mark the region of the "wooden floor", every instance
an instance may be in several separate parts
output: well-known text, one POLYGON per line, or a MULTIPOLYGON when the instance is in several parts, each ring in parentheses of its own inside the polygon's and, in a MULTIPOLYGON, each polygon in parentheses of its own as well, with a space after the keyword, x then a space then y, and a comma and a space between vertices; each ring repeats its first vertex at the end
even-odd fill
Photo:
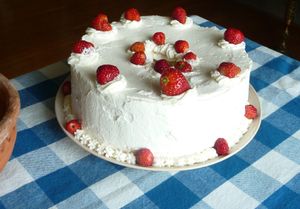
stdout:
MULTIPOLYGON (((171 11, 175 6, 180 5, 184 7, 190 15, 195 14, 203 17, 220 25, 227 27, 232 26, 240 29, 245 33, 246 37, 274 49, 278 49, 283 29, 283 21, 274 18, 263 13, 239 4, 233 1, 220 1, 212 0, 208 1, 190 0, 144 1, 132 1, 124 0, 120 1, 98 0, 91 0, 87 1, 77 0, 67 0, 63 1, 57 0, 47 1, 29 0, 25 1, 9 0, 0 0, 0 72, 10 78, 14 77, 21 74, 35 70, 68 57, 73 43, 81 37, 94 16, 100 11, 102 11, 109 15, 110 21, 118 20, 122 12, 129 7, 134 7, 138 9, 142 15, 148 15, 155 14, 169 16, 171 11)), ((288 55, 300 60, 300 27, 292 26, 290 32, 290 36, 288 42, 288 55)), ((284 14, 284 7, 282 11, 284 14)))

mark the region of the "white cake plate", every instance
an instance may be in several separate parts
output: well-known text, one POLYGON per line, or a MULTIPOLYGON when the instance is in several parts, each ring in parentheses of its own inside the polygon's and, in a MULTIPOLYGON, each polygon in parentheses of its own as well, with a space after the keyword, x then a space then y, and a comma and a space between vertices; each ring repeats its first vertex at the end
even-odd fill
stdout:
POLYGON ((218 163, 234 155, 245 147, 253 138, 257 132, 260 126, 261 120, 261 106, 258 97, 257 93, 251 85, 249 87, 249 103, 253 105, 257 108, 259 114, 257 118, 252 121, 247 132, 241 138, 238 143, 231 147, 229 155, 223 156, 219 156, 215 158, 203 162, 190 165, 174 167, 144 167, 137 165, 135 165, 118 161, 112 158, 109 158, 102 155, 82 144, 71 134, 64 128, 65 125, 63 107, 63 101, 64 97, 61 90, 62 84, 57 93, 55 103, 55 110, 57 119, 62 129, 66 134, 72 140, 81 147, 88 152, 102 159, 110 162, 116 164, 131 168, 147 170, 156 171, 179 171, 195 169, 212 165, 213 164, 218 163))

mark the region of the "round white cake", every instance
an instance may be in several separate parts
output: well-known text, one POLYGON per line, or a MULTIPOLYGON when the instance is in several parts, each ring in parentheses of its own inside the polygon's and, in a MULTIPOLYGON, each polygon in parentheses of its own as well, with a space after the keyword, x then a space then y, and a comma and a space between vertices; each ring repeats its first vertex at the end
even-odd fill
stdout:
POLYGON ((71 76, 72 92, 71 96, 72 112, 82 123, 82 129, 74 135, 82 141, 86 137, 94 143, 93 147, 106 156, 130 163, 135 163, 134 152, 141 148, 148 148, 153 152, 155 166, 180 166, 199 162, 216 157, 217 153, 213 147, 217 138, 225 138, 230 148, 237 142, 247 130, 251 120, 245 118, 245 106, 248 102, 249 80, 252 62, 245 51, 245 42, 235 45, 224 41, 224 31, 220 30, 215 27, 205 28, 194 24, 191 18, 187 18, 185 25, 168 17, 156 16, 141 16, 141 21, 133 21, 127 20, 122 17, 120 21, 111 23, 112 31, 100 31, 89 27, 82 39, 92 43, 95 47, 81 54, 72 53, 68 61, 71 66, 71 76), (183 73, 192 88, 177 96, 168 96, 162 93, 160 85, 161 74, 155 71, 153 67, 156 60, 165 59, 171 62, 181 60, 185 53, 177 53, 173 44, 178 40, 187 40, 190 46, 189 50, 196 54, 198 58, 189 62, 192 67, 192 72, 183 73), (96 72, 98 67, 105 64, 115 65, 121 73, 116 79, 104 85, 98 85, 96 77, 96 72), (133 42, 143 42, 145 46, 146 64, 142 65, 136 65, 129 62, 132 53, 129 48, 133 42), (232 62, 242 70, 234 79, 224 76, 217 69, 221 62, 232 62), (162 45, 155 44, 151 39, 152 35, 157 32, 163 32, 166 37, 166 43, 162 45))

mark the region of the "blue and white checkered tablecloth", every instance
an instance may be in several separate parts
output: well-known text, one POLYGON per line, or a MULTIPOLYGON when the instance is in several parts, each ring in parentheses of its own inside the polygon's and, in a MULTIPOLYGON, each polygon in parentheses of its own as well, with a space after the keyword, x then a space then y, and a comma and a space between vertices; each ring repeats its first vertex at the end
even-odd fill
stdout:
MULTIPOLYGON (((263 109, 263 118, 261 126, 257 134, 250 144, 237 154, 222 162, 208 167, 189 171, 175 172, 154 172, 132 169, 112 164, 108 162, 97 158, 82 149, 66 136, 60 128, 55 117, 54 108, 55 95, 59 86, 68 74, 68 67, 66 62, 60 62, 11 80, 19 91, 21 99, 21 112, 18 124, 18 135, 13 155, 3 172, 0 173, 0 208, 24 209, 63 208, 164 208, 172 209, 201 208, 243 209, 252 208, 300 208, 300 85, 300 62, 248 40, 246 49, 254 63, 251 79, 251 83, 258 93, 263 109)), ((201 18, 194 16, 194 20, 202 26, 211 27, 215 24, 201 18)))

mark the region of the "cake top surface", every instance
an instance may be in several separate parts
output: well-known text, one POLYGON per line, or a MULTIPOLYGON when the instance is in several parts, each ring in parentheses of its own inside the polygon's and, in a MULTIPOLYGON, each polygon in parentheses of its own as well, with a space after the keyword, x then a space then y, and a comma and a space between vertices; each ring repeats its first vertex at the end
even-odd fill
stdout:
POLYGON ((216 27, 208 28, 201 27, 193 23, 192 18, 187 18, 186 24, 182 24, 168 17, 156 16, 141 16, 141 21, 133 21, 127 20, 121 17, 120 21, 111 23, 112 31, 99 31, 92 28, 87 28, 86 33, 81 39, 93 43, 94 48, 82 54, 72 53, 68 61, 74 70, 79 73, 86 82, 95 90, 105 94, 111 94, 129 97, 135 99, 146 99, 152 101, 160 101, 179 100, 184 97, 190 97, 194 96, 198 99, 204 99, 221 93, 231 88, 237 83, 242 81, 250 71, 252 63, 245 50, 245 43, 234 45, 229 43, 224 40, 224 31, 217 29, 216 27), (196 54, 198 58, 189 63, 192 65, 192 72, 184 73, 191 87, 191 89, 180 95, 173 97, 167 96, 161 93, 161 89, 159 84, 160 74, 153 69, 155 60, 166 59, 172 63, 182 59, 184 53, 177 53, 174 47, 174 43, 178 40, 186 40, 189 44, 189 50, 196 54), (120 75, 114 81, 102 86, 96 83, 96 72, 98 67, 105 64, 115 65, 120 71, 120 75), (144 43, 145 47, 146 61, 145 65, 135 65, 130 62, 130 58, 133 54, 129 49, 132 44, 138 41, 144 43), (231 78, 222 75, 216 70, 221 62, 231 62, 240 67, 241 71, 237 77, 231 78), (162 45, 156 45, 151 39, 152 35, 157 32, 163 32, 166 37, 166 43, 162 45))

